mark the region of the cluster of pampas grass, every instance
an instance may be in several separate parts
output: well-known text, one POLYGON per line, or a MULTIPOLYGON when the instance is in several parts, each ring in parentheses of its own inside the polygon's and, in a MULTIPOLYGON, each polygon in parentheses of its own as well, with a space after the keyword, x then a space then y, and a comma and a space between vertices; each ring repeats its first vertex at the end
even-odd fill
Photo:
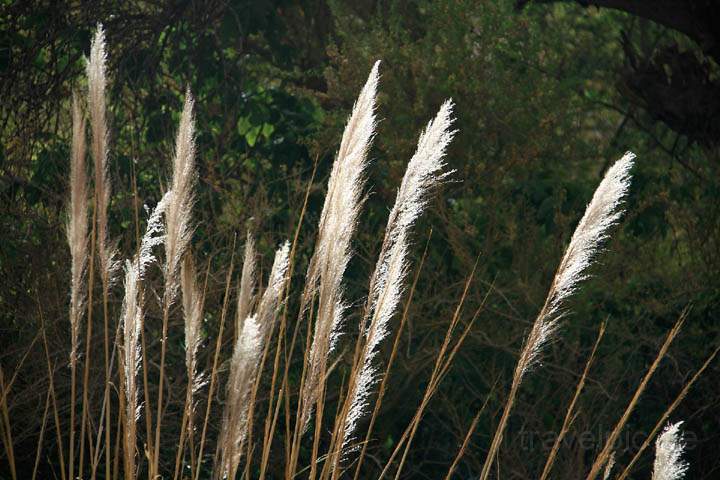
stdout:
MULTIPOLYGON (((230 373, 227 384, 227 398, 218 445, 220 452, 220 466, 214 470, 218 478, 235 478, 245 440, 248 435, 248 426, 252 396, 261 356, 274 328, 286 283, 289 261, 289 242, 285 242, 277 251, 266 290, 264 292, 256 312, 247 316, 242 324, 242 329, 235 343, 230 364, 230 373)), ((254 260, 245 258, 251 262, 254 260)))
MULTIPOLYGON (((276 349, 265 425, 259 478, 265 479, 279 410, 284 409, 285 476, 289 479, 307 470, 310 479, 335 480, 343 475, 346 462, 363 444, 354 475, 357 480, 385 386, 376 387, 382 371, 378 348, 391 332, 391 323, 405 294, 413 227, 426 207, 432 191, 453 172, 447 170, 445 156, 453 137, 453 102, 446 100, 421 134, 400 185, 362 309, 348 375, 337 394, 337 409, 328 433, 323 418, 329 376, 340 356, 335 353, 351 303, 344 296, 345 274, 353 253, 352 242, 365 197, 369 150, 375 133, 379 62, 375 64, 350 114, 329 179, 315 246, 298 300, 298 324, 307 321, 307 335, 298 386, 287 380, 298 329, 294 330, 291 342, 283 344, 296 239, 278 247, 264 290, 259 293, 258 256, 252 236, 248 234, 238 288, 232 346, 229 356, 219 432, 212 461, 203 454, 216 383, 220 382, 220 359, 233 267, 229 269, 211 371, 202 372, 197 357, 203 346, 204 297, 192 253, 194 189, 196 184, 194 98, 187 90, 176 138, 170 186, 148 217, 146 230, 125 266, 124 291, 115 344, 110 343, 108 301, 116 264, 115 249, 108 237, 108 210, 111 198, 108 171, 108 131, 105 106, 106 62, 104 30, 99 27, 93 39, 87 68, 88 86, 87 108, 92 138, 91 151, 94 161, 93 221, 89 222, 89 185, 85 162, 85 120, 78 97, 73 98, 69 213, 67 235, 71 255, 70 290, 70 361, 72 380, 67 472, 59 427, 58 440, 62 479, 84 478, 85 453, 94 479, 104 451, 105 478, 118 478, 120 458, 125 479, 136 479, 146 470, 149 479, 167 478, 165 445, 176 443, 163 438, 162 422, 166 415, 166 343, 179 291, 182 297, 187 383, 175 457, 173 479, 186 478, 185 467, 190 466, 190 478, 199 479, 203 468, 210 468, 215 479, 249 476, 253 452, 253 420, 268 351, 276 349), (88 373, 91 360, 93 265, 97 257, 102 285, 105 350, 105 390, 99 417, 92 419, 88 390, 88 373), (147 295, 162 310, 156 405, 152 410, 147 367, 150 352, 144 347, 146 290, 147 269, 156 264, 162 275, 162 294, 147 295), (87 327, 84 357, 83 410, 79 440, 75 434, 76 371, 81 353, 80 335, 85 306, 87 327), (209 383, 199 449, 194 442, 197 395, 209 383), (359 425, 373 411, 364 442, 356 442, 359 425), (113 362, 117 353, 118 399, 113 403, 113 362), (307 466, 299 465, 301 448, 311 456, 307 466), (145 437, 138 433, 138 421, 145 412, 145 437), (306 435, 315 417, 313 435, 306 435)), ((570 297, 588 276, 586 272, 621 215, 635 156, 628 152, 607 171, 578 225, 561 260, 546 299, 523 344, 502 413, 488 450, 479 479, 488 480, 524 377, 537 365, 546 345, 556 339, 570 297)), ((415 433, 430 400, 470 330, 477 313, 458 337, 454 336, 468 288, 474 277, 471 273, 451 321, 420 405, 383 469, 382 478, 404 448, 394 475, 399 478, 415 433)), ((609 478, 615 462, 614 445, 645 388, 684 322, 684 314, 668 335, 622 416, 594 461, 586 478, 609 478)), ((683 448, 677 424, 667 427, 657 440, 653 480, 680 479, 688 467, 680 458, 683 448)), ((546 462, 540 479, 548 478, 564 435, 568 432, 597 348, 605 329, 603 325, 567 412, 561 433, 546 462)), ((717 349, 686 385, 618 479, 623 480, 645 448, 717 353, 717 349)), ((450 479, 478 424, 478 412, 446 477, 450 479)), ((388 373, 397 348, 398 335, 384 373, 388 373)))
POLYGON ((449 129, 452 123, 452 102, 447 100, 419 138, 417 150, 410 161, 398 192, 396 201, 390 213, 385 236, 374 272, 371 277, 368 304, 361 326, 363 335, 359 343, 361 354, 351 376, 347 405, 339 416, 342 423, 341 438, 338 444, 341 452, 348 452, 358 422, 366 413, 373 387, 377 378, 377 368, 373 362, 381 342, 389 333, 389 323, 396 311, 403 293, 403 286, 408 268, 407 263, 410 229, 424 209, 430 190, 452 172, 443 172, 445 152, 455 133, 449 129))
POLYGON ((161 245, 164 240, 164 231, 162 216, 172 196, 169 191, 157 205, 150 216, 138 252, 133 260, 127 260, 125 266, 124 296, 121 313, 121 325, 123 336, 121 363, 121 376, 126 397, 125 423, 123 435, 124 470, 126 479, 135 478, 136 443, 137 421, 140 415, 138 375, 140 369, 142 353, 140 339, 141 332, 144 327, 144 313, 143 309, 144 297, 141 283, 147 267, 155 261, 154 247, 161 245))

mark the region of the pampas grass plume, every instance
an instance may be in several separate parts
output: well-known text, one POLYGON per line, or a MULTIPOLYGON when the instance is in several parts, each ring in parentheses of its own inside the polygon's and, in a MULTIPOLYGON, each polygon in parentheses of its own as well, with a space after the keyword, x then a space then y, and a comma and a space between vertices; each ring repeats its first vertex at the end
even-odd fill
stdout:
POLYGON ((373 361, 380 343, 389 333, 388 324, 397 309, 403 290, 403 286, 407 271, 408 238, 412 227, 426 205, 430 190, 451 172, 443 173, 445 152, 455 133, 451 128, 453 103, 448 99, 441 107, 436 116, 427 126, 419 138, 417 150, 409 162, 389 218, 384 241, 370 284, 369 307, 365 324, 369 324, 365 336, 366 343, 357 376, 352 383, 351 402, 342 433, 341 450, 346 450, 358 423, 367 409, 369 396, 376 381, 377 373, 373 361))
POLYGON ((83 306, 85 295, 85 287, 84 283, 88 254, 88 189, 85 159, 86 150, 85 137, 85 122, 77 96, 73 95, 72 108, 72 137, 70 179, 70 215, 66 229, 68 242, 71 254, 71 300, 70 304, 71 340, 71 349, 70 358, 71 364, 75 365, 77 361, 77 352, 79 345, 80 324, 83 313, 83 306))
POLYGON ((106 284, 110 280, 118 265, 114 261, 114 248, 110 245, 108 237, 108 210, 111 193, 111 187, 108 175, 108 130, 106 116, 105 94, 107 81, 106 70, 106 63, 105 34, 102 24, 98 24, 96 31, 91 43, 90 55, 86 67, 86 71, 88 82, 88 106, 92 138, 91 147, 94 163, 95 213, 97 221, 97 230, 96 234, 101 273, 106 284))
POLYGON ((230 364, 230 372, 227 384, 227 396, 219 439, 220 463, 215 470, 216 478, 235 478, 245 440, 248 434, 247 428, 254 381, 259 372, 262 353, 277 316, 282 300, 282 296, 286 285, 289 262, 289 242, 285 242, 276 252, 267 287, 263 294, 256 313, 248 316, 243 323, 242 330, 235 343, 230 364))
POLYGON ((555 337, 564 311, 565 302, 576 290, 579 283, 587 277, 586 270, 591 264, 603 241, 607 239, 609 228, 617 222, 622 214, 621 205, 629 187, 631 170, 635 155, 628 151, 624 156, 613 165, 605 174, 574 233, 559 265, 543 307, 538 315, 526 340, 514 372, 511 388, 499 423, 495 433, 480 476, 480 480, 487 480, 493 460, 500 446, 506 425, 520 385, 524 376, 537 361, 545 345, 555 337))
POLYGON ((256 257, 255 246, 253 238, 248 231, 246 239, 243 264, 237 302, 236 319, 236 339, 242 330, 244 320, 248 317, 253 305, 255 291, 257 282, 256 273, 256 257))
POLYGON ((166 228, 165 245, 165 289, 166 301, 172 302, 178 287, 178 274, 183 256, 189 244, 193 231, 190 214, 194 201, 194 186, 196 181, 195 162, 195 129, 193 109, 194 101, 191 93, 188 89, 186 96, 177 134, 171 186, 172 200, 168 203, 165 215, 166 228))
POLYGON ((685 446, 683 442, 682 435, 679 429, 683 422, 679 422, 674 424, 669 424, 658 438, 656 445, 656 454, 653 471, 652 480, 678 480, 683 478, 688 468, 688 464, 681 459, 685 446))
POLYGON ((345 307, 343 299, 342 279, 351 255, 350 243, 356 227, 358 215, 362 204, 361 197, 364 185, 368 151, 375 132, 376 121, 375 112, 376 94, 379 77, 379 62, 376 62, 356 102, 344 131, 340 147, 330 175, 324 206, 321 214, 316 248, 310 263, 302 303, 303 309, 317 293, 318 299, 317 314, 304 385, 301 394, 300 422, 302 431, 306 430, 327 369, 327 363, 337 341, 345 307))
POLYGON ((123 431, 125 474, 128 480, 134 478, 136 469, 135 458, 137 435, 137 421, 140 415, 140 406, 138 402, 138 384, 137 380, 141 362, 141 350, 140 335, 142 331, 144 322, 142 279, 148 266, 156 260, 152 249, 162 244, 164 235, 162 216, 167 205, 171 199, 172 195, 169 191, 163 197, 149 217, 147 226, 136 255, 133 261, 126 261, 125 265, 124 296, 121 313, 121 323, 123 342, 121 358, 122 377, 126 399, 125 425, 123 431))

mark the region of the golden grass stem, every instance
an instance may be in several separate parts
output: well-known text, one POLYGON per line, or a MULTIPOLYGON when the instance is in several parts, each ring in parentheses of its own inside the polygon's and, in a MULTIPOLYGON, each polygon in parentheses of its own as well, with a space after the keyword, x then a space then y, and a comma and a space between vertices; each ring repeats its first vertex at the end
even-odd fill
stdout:
POLYGON ((556 460, 557 453, 562 442, 568 432, 575 417, 575 407, 582 391, 596 352, 600 342, 604 335, 606 328, 606 321, 602 321, 594 346, 587 361, 580 379, 576 387, 574 395, 566 412, 560 432, 556 438, 547 459, 539 480, 546 480, 556 460))
MULTIPOLYGON (((271 391, 268 402, 268 413, 265 424, 262 449, 259 480, 264 480, 267 470, 271 445, 279 413, 280 404, 283 397, 283 393, 287 391, 290 360, 292 357, 297 333, 300 322, 297 322, 292 337, 290 348, 285 359, 285 366, 272 419, 270 419, 270 413, 272 409, 274 389, 271 391)), ((295 254, 299 237, 307 206, 312 185, 317 171, 318 159, 316 155, 310 179, 306 188, 302 206, 295 230, 288 259, 288 275, 283 303, 288 305, 295 262, 295 254)), ((282 350, 282 342, 285 337, 288 310, 285 308, 282 313, 279 331, 279 342, 277 346, 273 370, 273 384, 279 364, 279 356, 282 350)), ((290 440, 289 423, 289 403, 286 413, 286 442, 290 440)), ((288 458, 287 453, 290 449, 290 443, 286 443, 286 461, 288 458)), ((286 395, 286 399, 290 396, 286 395)))
POLYGON ((2 439, 9 465, 11 475, 13 480, 17 480, 12 434, 7 405, 5 401, 7 397, 6 392, 6 388, 3 369, 0 366, 0 390, 2 394, 3 401, 0 405, 2 412, 2 423, 0 423, 2 439))
POLYGON ((603 241, 607 239, 609 228, 617 223, 623 211, 621 206, 628 189, 630 181, 630 173, 635 157, 631 152, 627 153, 610 167, 595 191, 592 198, 576 228, 554 276, 543 306, 535 320, 522 349, 514 371, 511 387, 500 420, 493 436, 479 480, 488 480, 492 466, 500 448, 509 417, 522 381, 525 375, 537 361, 543 349, 557 334, 567 299, 577 290, 579 283, 587 277, 586 270, 592 263, 603 241))
POLYGON ((686 308, 668 334, 658 353, 635 392, 631 400, 627 406, 623 414, 608 437, 603 448, 596 458, 585 480, 594 480, 599 474, 603 467, 608 461, 617 439, 638 402, 648 383, 652 377, 661 361, 664 357, 673 341, 680 331, 689 312, 686 308))
POLYGON ((236 237, 233 242, 232 254, 229 267, 226 278, 225 290, 220 323, 211 372, 210 373, 210 381, 207 399, 208 398, 200 441, 199 450, 197 458, 197 466, 195 473, 194 480, 198 480, 200 476, 200 472, 203 462, 203 454, 208 426, 217 374, 217 370, 219 363, 219 356, 222 344, 222 340, 230 294, 230 289, 234 264, 234 257, 236 237))
POLYGON ((43 418, 40 431, 38 435, 38 442, 36 450, 35 462, 31 479, 34 480, 36 478, 41 456, 44 437, 50 405, 50 391, 49 388, 46 397, 43 418))
POLYGON ((89 426, 89 410, 90 406, 88 393, 90 388, 89 379, 92 352, 93 310, 93 296, 96 235, 97 201, 93 201, 93 216, 92 216, 90 240, 90 251, 88 263, 87 302, 87 317, 83 382, 83 398, 79 452, 78 477, 83 478, 85 448, 84 447, 86 432, 87 430, 89 454, 90 459, 94 457, 92 442, 92 432, 89 426))
POLYGON ((51 361, 45 330, 44 319, 41 304, 39 298, 37 298, 41 327, 46 364, 48 372, 48 377, 49 387, 55 423, 58 448, 58 454, 60 465, 61 480, 66 480, 66 468, 63 443, 62 438, 63 438, 56 397, 54 385, 54 368, 51 361))
POLYGON ((462 294, 449 325, 434 364, 432 373, 420 404, 413 418, 401 437, 378 478, 380 480, 387 474, 395 458, 402 448, 406 446, 401 462, 396 473, 396 478, 400 475, 411 441, 414 436, 421 419, 428 404, 435 392, 443 376, 473 325, 484 305, 488 297, 487 295, 468 323, 460 337, 448 354, 453 334, 459 321, 460 315, 476 270, 479 260, 479 256, 471 272, 467 277, 462 294))
POLYGON ((665 411, 661 416, 652 430, 626 467, 617 478, 616 480, 624 480, 637 462, 644 451, 650 444, 672 413, 686 396, 692 386, 699 378, 705 370, 712 362, 720 351, 720 347, 717 347, 708 357, 700 368, 683 387, 671 405, 665 411))

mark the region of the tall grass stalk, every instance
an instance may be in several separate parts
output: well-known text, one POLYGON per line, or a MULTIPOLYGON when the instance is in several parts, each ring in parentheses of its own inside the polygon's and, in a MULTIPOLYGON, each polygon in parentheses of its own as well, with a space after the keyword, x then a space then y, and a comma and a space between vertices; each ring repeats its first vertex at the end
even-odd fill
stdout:
POLYGON ((133 261, 126 261, 124 286, 125 292, 122 307, 121 321, 123 344, 121 359, 121 376, 125 401, 125 408, 123 436, 124 472, 126 480, 136 479, 136 464, 137 420, 140 414, 140 406, 138 402, 138 375, 141 364, 141 353, 140 334, 144 327, 144 314, 143 305, 144 295, 141 283, 147 268, 155 259, 153 248, 162 244, 164 232, 162 220, 162 216, 168 204, 172 199, 172 191, 166 193, 150 215, 145 233, 138 248, 138 252, 133 261))
MULTIPOLYGON (((37 298, 38 311, 40 319, 40 328, 42 333, 42 337, 46 364, 48 375, 48 387, 50 395, 52 407, 55 426, 58 456, 60 467, 60 472, 61 480, 66 480, 66 468, 63 443, 63 436, 58 406, 57 396, 55 390, 54 371, 54 367, 50 358, 49 348, 45 328, 45 322, 41 304, 39 298, 37 298)), ((4 415, 8 415, 5 411, 4 415)))
MULTIPOLYGON (((601 325, 597 338, 586 363, 580 379, 576 387, 574 395, 567 409, 560 431, 555 440, 548 456, 546 462, 539 480, 546 480, 555 462, 557 454, 562 443, 569 430, 576 415, 576 405, 583 389, 591 366, 593 362, 597 349, 604 335, 606 327, 606 320, 601 325)), ((606 465, 606 471, 609 475, 609 470, 606 465)), ((612 468, 610 460, 607 464, 612 468)))
POLYGON ((250 416, 253 387, 256 381, 263 352, 272 331, 283 298, 289 259, 289 242, 285 242, 277 251, 266 290, 264 292, 256 312, 248 316, 243 323, 243 329, 235 343, 230 364, 230 373, 227 385, 227 398, 219 440, 220 454, 220 464, 215 467, 216 478, 235 478, 236 473, 248 433, 248 424, 250 416))
POLYGON ((109 364, 109 352, 110 346, 108 305, 110 282, 117 266, 114 260, 114 249, 110 244, 108 236, 108 210, 111 194, 111 188, 108 176, 108 132, 106 116, 105 92, 107 83, 106 72, 106 62, 105 35, 103 27, 99 23, 91 44, 90 55, 86 68, 88 81, 88 107, 92 136, 91 147, 94 163, 94 199, 95 205, 94 214, 97 229, 95 234, 102 286, 103 304, 105 386, 103 400, 106 412, 105 419, 105 442, 106 478, 111 476, 111 412, 110 389, 111 374, 109 364))
POLYGON ((213 358, 208 391, 206 408, 197 458, 198 458, 197 465, 194 475, 194 480, 199 480, 201 468, 203 464, 203 455, 210 416, 212 410, 213 398, 217 376, 224 329, 228 309, 234 266, 235 239, 234 239, 230 263, 226 276, 223 303, 220 316, 220 321, 213 358))
POLYGON ((13 480, 17 480, 17 473, 15 464, 14 449, 11 426, 9 416, 7 405, 5 399, 7 396, 7 392, 10 388, 8 384, 6 387, 3 368, 0 365, 0 391, 3 397, 3 401, 0 405, 0 412, 2 416, 0 423, 0 437, 2 440, 9 466, 11 476, 13 480))
POLYGON ((192 95, 188 89, 186 95, 176 140, 171 187, 172 197, 166 206, 165 215, 165 239, 164 243, 165 261, 163 270, 164 284, 162 303, 162 330, 155 431, 154 450, 152 457, 152 476, 159 476, 159 463, 161 436, 161 429, 163 417, 163 398, 168 329, 170 310, 178 292, 181 263, 190 241, 193 231, 190 214, 194 201, 194 185, 196 181, 195 162, 195 148, 194 139, 195 133, 193 107, 194 103, 192 95))
POLYGON ((377 398, 374 404, 372 413, 370 417, 368 425, 357 462, 353 479, 358 480, 361 468, 373 430, 386 390, 387 384, 392 366, 396 357, 400 342, 402 332, 405 327, 420 275, 426 259, 432 233, 430 229, 422 256, 416 270, 415 275, 408 293, 401 318, 398 326, 390 355, 378 389, 377 398))
MULTIPOLYGON (((364 186, 368 151, 375 132, 375 107, 379 62, 376 62, 359 96, 346 126, 328 184, 328 189, 321 215, 315 250, 310 262, 302 302, 303 310, 317 297, 317 315, 300 398, 299 417, 298 421, 300 435, 307 430, 313 409, 317 403, 323 401, 322 394, 326 378, 328 360, 335 347, 346 306, 343 299, 342 279, 351 255, 350 243, 355 230, 362 202, 361 197, 364 186)), ((322 424, 322 418, 318 416, 316 425, 322 424)))
POLYGON ((183 304, 185 343, 186 352, 185 361, 187 376, 186 395, 183 410, 183 416, 181 422, 181 433, 178 451, 176 456, 175 473, 173 478, 177 478, 185 449, 185 439, 187 434, 190 445, 191 453, 193 448, 193 441, 195 405, 194 395, 198 392, 204 383, 204 376, 197 372, 197 355, 201 340, 201 329, 204 299, 198 287, 194 262, 191 254, 187 253, 181 268, 181 288, 183 304))
POLYGON ((667 408, 641 446, 637 451, 622 473, 618 475, 617 480, 624 480, 637 462, 644 451, 649 445, 652 440, 657 434, 673 412, 686 396, 692 386, 704 372, 706 368, 710 365, 720 351, 720 347, 717 347, 708 357, 704 363, 683 387, 671 405, 667 408))
POLYGON ((85 161, 86 150, 85 135, 85 124, 83 115, 77 95, 73 94, 72 105, 72 139, 70 169, 70 215, 66 228, 71 257, 70 327, 71 331, 70 365, 71 373, 70 426, 68 464, 69 471, 68 478, 74 478, 74 466, 75 428, 77 364, 86 285, 84 284, 87 265, 88 251, 88 185, 85 161))
POLYGON ((426 206, 430 190, 448 174, 443 172, 445 151, 456 132, 450 130, 452 122, 452 103, 449 99, 441 107, 435 118, 430 122, 420 136, 417 149, 410 161, 398 192, 394 206, 390 213, 385 236, 377 264, 370 280, 370 289, 365 317, 360 324, 363 346, 350 377, 348 395, 338 418, 339 436, 333 458, 334 466, 333 479, 339 475, 338 461, 350 452, 350 444, 359 420, 364 416, 369 405, 369 400, 377 380, 377 368, 374 364, 379 345, 389 332, 389 322, 397 310, 404 288, 404 283, 408 268, 406 259, 408 252, 410 230, 426 206))
POLYGON ((622 213, 621 205, 629 187, 630 173, 635 155, 628 152, 608 170, 593 196, 573 235, 557 270, 544 304, 526 340, 514 372, 512 383, 500 420, 495 432, 480 475, 480 480, 487 480, 494 460, 500 447, 506 426, 521 383, 524 376, 537 360, 545 345, 556 336, 560 320, 563 316, 564 304, 577 288, 579 283, 587 277, 586 271, 602 243, 608 236, 608 229, 618 221, 622 213))
MULTIPOLYGON (((268 402, 268 412, 263 431, 263 445, 261 454, 259 479, 264 480, 267 470, 272 442, 280 412, 282 406, 285 410, 285 448, 286 470, 290 464, 290 458, 292 454, 292 441, 290 424, 291 420, 290 408, 289 375, 290 361, 293 357, 294 350, 300 325, 300 321, 295 324, 288 349, 285 342, 288 314, 288 309, 284 308, 282 312, 279 328, 278 339, 273 367, 273 377, 268 402), (284 365, 277 395, 275 397, 275 380, 279 373, 281 357, 284 357, 284 365)), ((304 199, 297 222, 289 253, 288 278, 284 295, 284 303, 288 304, 291 293, 291 285, 295 264, 294 260, 302 225, 307 209, 310 194, 317 171, 318 156, 313 163, 312 173, 305 189, 304 199)))
POLYGON ((607 462, 614 448, 615 443, 620 434, 637 404, 649 381, 667 352, 670 346, 680 331, 688 313, 687 308, 669 332, 656 357, 646 373, 627 406, 623 414, 614 427, 607 439, 603 448, 596 458, 587 477, 587 480, 593 480, 598 476, 601 469, 607 462))

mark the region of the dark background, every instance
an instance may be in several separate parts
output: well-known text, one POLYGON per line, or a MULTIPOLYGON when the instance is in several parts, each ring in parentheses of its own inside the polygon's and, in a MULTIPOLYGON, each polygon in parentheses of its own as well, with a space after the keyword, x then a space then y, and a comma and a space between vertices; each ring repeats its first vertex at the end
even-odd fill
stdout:
MULTIPOLYGON (((374 479, 418 405, 442 337, 476 257, 480 260, 463 315, 464 323, 487 296, 486 304, 421 424, 403 475, 408 478, 442 478, 476 412, 489 399, 456 476, 463 479, 479 472, 506 395, 521 342, 544 299, 562 251, 605 169, 628 149, 638 154, 627 213, 571 307, 560 336, 524 383, 498 458, 504 478, 534 478, 542 469, 553 432, 557 432, 602 320, 609 324, 579 405, 579 413, 554 469, 555 478, 582 478, 683 308, 691 307, 686 324, 649 386, 617 446, 618 464, 624 466, 667 406, 720 341, 720 11, 714 1, 440 1, 224 1, 64 2, 3 0, 0 16, 0 362, 7 383, 27 352, 8 400, 18 468, 32 468, 49 379, 38 334, 42 322, 48 335, 61 416, 67 419, 69 254, 65 241, 71 91, 84 88, 84 60, 96 22, 104 22, 108 44, 111 201, 111 237, 118 238, 122 258, 131 255, 135 247, 134 183, 141 201, 153 206, 169 177, 172 146, 186 85, 196 94, 199 175, 193 250, 199 265, 210 265, 204 345, 213 346, 235 235, 238 254, 247 228, 255 233, 266 273, 274 246, 293 234, 315 159, 318 167, 300 237, 297 273, 310 255, 328 175, 346 118, 374 60, 382 59, 378 113, 381 120, 371 155, 369 194, 355 242, 356 254, 347 275, 347 298, 361 306, 394 195, 421 129, 447 97, 455 99, 458 133, 448 152, 448 164, 457 171, 437 194, 416 230, 412 264, 417 265, 430 230, 429 251, 362 475, 374 479)), ((685 420, 690 478, 711 479, 720 476, 718 362, 713 363, 670 419, 685 420)), ((184 361, 181 318, 176 317, 170 328, 170 389, 181 409, 184 361)), ((151 352, 157 350, 160 320, 151 308, 146 323, 151 352)), ((47 430, 42 471, 50 478, 56 437, 47 430)), ((653 455, 649 450, 634 471, 634 478, 650 478, 653 455)), ((118 286, 112 291, 111 315, 118 315, 123 290, 118 286)), ((344 344, 350 346, 357 316, 351 312, 344 344)), ((4 453, 0 453, 0 478, 9 478, 4 453)), ((201 351, 202 366, 211 361, 210 347, 201 351)), ((230 355, 229 336, 222 359, 230 355)), ((218 426, 212 423, 211 446, 218 426)), ((301 289, 302 275, 292 280, 301 289)))

